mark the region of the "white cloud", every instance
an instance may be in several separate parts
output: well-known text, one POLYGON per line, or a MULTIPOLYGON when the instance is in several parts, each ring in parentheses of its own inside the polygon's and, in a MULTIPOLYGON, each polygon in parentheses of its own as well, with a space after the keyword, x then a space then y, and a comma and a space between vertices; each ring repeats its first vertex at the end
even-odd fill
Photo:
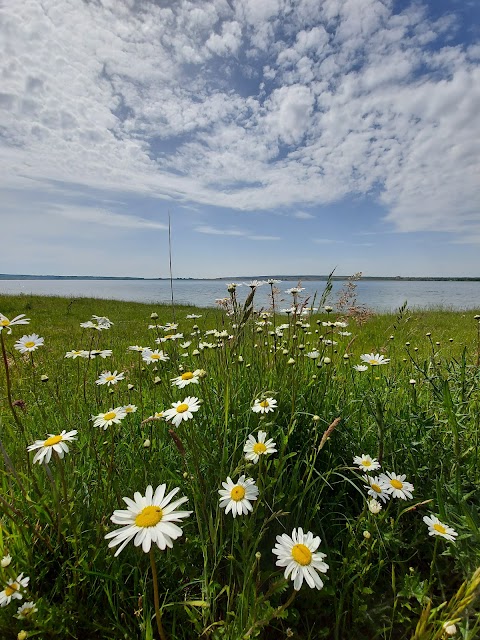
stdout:
POLYGON ((303 211, 298 211, 293 214, 295 218, 303 220, 312 219, 314 219, 315 216, 307 212, 303 211))
POLYGON ((57 206, 52 208, 52 213, 57 214, 67 219, 81 222, 82 224, 108 226, 119 228, 140 229, 157 229, 164 230, 168 229, 168 225, 143 218, 131 215, 108 211, 109 210, 95 208, 74 206, 65 206, 61 207, 57 206))
MULTIPOLYGON (((441 230, 467 238, 480 221, 480 110, 480 44, 450 44, 444 39, 458 27, 452 15, 430 20, 427 4, 413 3, 395 14, 392 0, 240 0, 232 5, 225 0, 181 0, 164 7, 152 1, 83 3, 73 0, 11 0, 0 8, 1 81, 0 86, 1 186, 48 191, 95 188, 114 198, 119 191, 192 203, 256 211, 332 203, 355 193, 374 197, 387 208, 387 221, 400 231, 441 230)), ((147 226, 156 222, 86 206, 76 214, 101 225, 147 226)), ((229 235, 250 235, 233 229, 229 235)))

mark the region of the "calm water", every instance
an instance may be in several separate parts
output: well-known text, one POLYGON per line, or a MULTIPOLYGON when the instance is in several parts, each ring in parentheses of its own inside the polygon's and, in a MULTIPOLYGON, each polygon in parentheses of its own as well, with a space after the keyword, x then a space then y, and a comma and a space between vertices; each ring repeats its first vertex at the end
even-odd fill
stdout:
MULTIPOLYGON (((357 302, 377 311, 391 311, 396 309, 407 300, 409 307, 435 308, 442 307, 454 309, 480 309, 480 282, 384 281, 359 281, 357 285, 357 302)), ((0 293, 20 294, 55 295, 69 297, 90 297, 154 303, 170 303, 170 281, 88 280, 0 280, 0 293)), ((228 295, 225 281, 180 280, 173 282, 175 303, 206 307, 215 305, 215 300, 228 295)), ((305 290, 301 295, 320 296, 325 286, 325 281, 304 281, 305 290)), ((277 285, 281 292, 279 299, 279 307, 289 307, 292 297, 284 291, 297 284, 291 281, 285 281, 277 285)), ((257 306, 268 306, 267 294, 271 287, 265 285, 257 289, 257 306)), ((333 305, 344 282, 334 282, 333 290, 328 302, 333 305)), ((239 300, 243 300, 250 290, 246 285, 237 288, 239 300)))

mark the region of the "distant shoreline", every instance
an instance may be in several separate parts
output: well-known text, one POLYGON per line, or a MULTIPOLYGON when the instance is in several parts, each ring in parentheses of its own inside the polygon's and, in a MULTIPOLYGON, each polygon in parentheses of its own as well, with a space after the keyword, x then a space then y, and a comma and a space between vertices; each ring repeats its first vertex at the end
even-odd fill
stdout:
MULTIPOLYGON (((168 281, 168 278, 115 277, 99 276, 70 276, 9 274, 0 274, 0 280, 69 280, 128 281, 168 281)), ((173 278, 174 281, 221 281, 234 282, 238 281, 247 282, 253 279, 264 280, 271 278, 283 281, 327 281, 330 276, 324 275, 275 275, 273 276, 238 276, 207 278, 195 278, 191 277, 177 278, 173 278)), ((421 276, 417 277, 389 276, 362 276, 359 280, 366 281, 422 281, 426 282, 431 281, 462 281, 471 282, 480 281, 480 277, 425 277, 421 276)), ((344 281, 349 280, 351 276, 332 276, 331 281, 344 281)))

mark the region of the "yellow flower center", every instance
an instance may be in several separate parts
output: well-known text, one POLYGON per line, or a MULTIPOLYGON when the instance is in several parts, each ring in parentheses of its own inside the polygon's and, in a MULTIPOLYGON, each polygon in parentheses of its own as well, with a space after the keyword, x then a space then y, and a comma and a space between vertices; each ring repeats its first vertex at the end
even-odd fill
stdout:
POLYGON ((181 379, 184 380, 189 380, 193 378, 194 376, 195 375, 191 372, 189 371, 182 374, 181 375, 181 379))
POLYGON ((442 534, 446 534, 446 527, 438 523, 437 523, 433 525, 433 529, 439 533, 442 534))
POLYGON ((35 342, 33 341, 28 341, 24 343, 24 346, 27 348, 31 348, 35 346, 35 342))
POLYGON ((110 411, 106 413, 105 413, 103 417, 103 419, 108 421, 114 419, 116 416, 116 412, 114 411, 110 411))
POLYGON ((371 365, 375 365, 379 363, 378 362, 376 359, 370 359, 369 362, 371 365))
POLYGON ((156 360, 160 358, 160 355, 158 354, 153 354, 149 357, 153 360, 156 360))
POLYGON ((186 412, 189 408, 188 404, 184 403, 182 403, 176 407, 176 409, 177 413, 181 413, 186 412))
POLYGON ((372 485, 371 483, 371 488, 376 492, 380 494, 382 493, 382 488, 377 484, 373 483, 372 485))
POLYGON ((163 337, 167 340, 169 339, 172 339, 174 334, 169 334, 163 337))
POLYGON ((372 463, 371 462, 370 460, 363 460, 362 463, 362 465, 366 467, 370 467, 372 463))
POLYGON ((394 479, 391 479, 390 482, 391 486, 395 488, 396 489, 402 489, 403 485, 403 483, 398 480, 394 479))
POLYGON ((63 437, 60 435, 50 436, 47 440, 44 441, 44 445, 42 446, 52 446, 59 443, 59 442, 63 440, 63 437))
POLYGON ((312 558, 312 554, 308 547, 302 544, 297 544, 293 546, 291 553, 293 558, 296 562, 302 566, 310 565, 312 558))
POLYGON ((106 382, 107 381, 111 381, 115 380, 116 376, 112 375, 105 377, 106 382))
POLYGON ((0 321, 0 325, 6 327, 4 326, 8 326, 10 323, 11 322, 7 319, 3 319, 0 321))
POLYGON ((260 406, 264 408, 266 408, 270 406, 268 400, 262 400, 264 401, 260 402, 260 406))
POLYGON ((264 443, 258 442, 253 447, 253 452, 258 455, 259 454, 264 454, 267 449, 267 448, 264 443))
POLYGON ((135 524, 139 527, 143 528, 156 526, 162 519, 163 515, 163 510, 159 507, 154 505, 145 507, 135 518, 135 524))
POLYGON ((133 412, 133 408, 129 406, 126 406, 125 408, 125 412, 128 413, 133 412))
POLYGON ((242 485, 237 485, 231 489, 231 499, 237 502, 242 500, 245 496, 245 489, 242 485))
POLYGON ((8 598, 9 597, 15 592, 19 590, 20 585, 16 582, 6 586, 5 589, 5 594, 8 598))

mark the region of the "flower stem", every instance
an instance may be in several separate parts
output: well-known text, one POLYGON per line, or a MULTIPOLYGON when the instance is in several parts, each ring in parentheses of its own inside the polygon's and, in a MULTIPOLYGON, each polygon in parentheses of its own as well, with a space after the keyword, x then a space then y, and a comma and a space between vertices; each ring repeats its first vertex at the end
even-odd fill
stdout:
POLYGON ((154 591, 154 600, 155 614, 157 625, 158 632, 161 640, 167 640, 167 637, 163 628, 160 611, 159 604, 158 580, 155 560, 153 547, 151 547, 150 552, 150 559, 154 591))

